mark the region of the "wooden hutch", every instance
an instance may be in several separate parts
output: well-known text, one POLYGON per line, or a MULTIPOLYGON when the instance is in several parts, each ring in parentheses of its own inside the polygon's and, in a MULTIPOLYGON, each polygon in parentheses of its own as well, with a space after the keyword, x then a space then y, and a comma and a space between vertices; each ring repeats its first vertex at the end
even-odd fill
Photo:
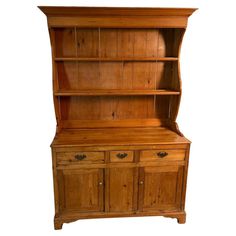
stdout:
POLYGON ((57 125, 56 134, 51 146, 52 150, 55 203, 55 214, 54 223, 55 229, 61 229, 63 224, 85 218, 143 216, 163 216, 177 218, 179 223, 185 223, 185 196, 190 143, 179 130, 176 121, 181 95, 181 83, 179 67, 179 59, 181 42, 186 29, 188 17, 197 9, 181 8, 125 8, 69 7, 38 7, 47 15, 52 51, 53 79, 53 95, 57 125))

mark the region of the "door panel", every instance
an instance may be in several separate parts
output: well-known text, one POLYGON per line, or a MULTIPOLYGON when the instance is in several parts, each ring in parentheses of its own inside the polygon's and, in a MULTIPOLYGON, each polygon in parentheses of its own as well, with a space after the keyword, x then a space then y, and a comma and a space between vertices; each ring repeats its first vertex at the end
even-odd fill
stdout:
POLYGON ((139 209, 145 211, 168 210, 175 210, 180 209, 181 201, 182 182, 183 176, 183 166, 160 166, 158 167, 148 167, 140 168, 140 174, 139 179, 140 183, 139 192, 140 199, 139 200, 139 209))
POLYGON ((123 168, 110 168, 109 171, 109 181, 108 179, 109 185, 108 184, 109 190, 107 191, 109 194, 109 211, 112 212, 125 212, 132 211, 136 208, 135 207, 137 196, 137 172, 136 168, 127 168, 121 167, 123 168))
POLYGON ((59 199, 61 208, 60 211, 76 211, 83 212, 92 211, 94 212, 103 211, 103 184, 104 186, 103 179, 103 169, 82 169, 80 170, 62 170, 58 171, 59 175, 58 174, 59 180, 59 199))

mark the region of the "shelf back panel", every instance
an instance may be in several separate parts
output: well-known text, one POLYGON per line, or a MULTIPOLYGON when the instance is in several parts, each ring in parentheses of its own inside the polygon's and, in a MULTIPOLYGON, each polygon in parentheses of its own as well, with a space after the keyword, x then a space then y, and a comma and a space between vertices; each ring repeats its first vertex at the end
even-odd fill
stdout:
POLYGON ((102 28, 88 29, 83 29, 75 27, 70 27, 66 28, 54 28, 56 49, 55 53, 56 57, 129 57, 178 57, 178 49, 185 29, 118 29, 106 29, 102 28))
POLYGON ((101 62, 57 62, 57 73, 59 89, 65 90, 102 89, 136 89, 143 90, 168 89, 177 90, 179 89, 178 78, 173 76, 173 68, 177 66, 177 62, 101 62))
POLYGON ((88 120, 88 122, 91 120, 104 120, 111 121, 115 120, 136 119, 164 119, 168 118, 169 114, 169 108, 170 100, 171 96, 158 96, 158 99, 154 96, 110 96, 108 97, 104 96, 82 97, 73 96, 69 97, 60 97, 60 102, 61 120, 88 120))

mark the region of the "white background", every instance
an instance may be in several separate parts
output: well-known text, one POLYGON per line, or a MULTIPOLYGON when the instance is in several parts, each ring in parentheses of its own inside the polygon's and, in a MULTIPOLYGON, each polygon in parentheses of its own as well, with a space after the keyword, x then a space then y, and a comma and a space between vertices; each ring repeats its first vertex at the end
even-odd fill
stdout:
POLYGON ((0 17, 0 153, 0 235, 41 235, 111 235, 115 236, 128 235, 216 235, 236 235, 235 221, 236 203, 236 156, 235 147, 236 121, 235 104, 236 100, 235 85, 236 75, 235 71, 236 65, 236 27, 235 0, 205 0, 193 1, 189 0, 155 1, 148 0, 64 1, 17 1, 7 0, 1 2, 0 17), (51 56, 49 39, 45 15, 37 9, 36 5, 63 5, 107 6, 196 7, 200 8, 190 18, 181 53, 181 70, 183 85, 183 96, 178 118, 178 122, 181 130, 192 142, 186 203, 187 221, 185 225, 178 225, 175 219, 159 217, 124 218, 85 220, 63 225, 63 231, 53 231, 54 206, 53 201, 53 188, 51 166, 51 158, 49 146, 55 132, 55 121, 52 97, 51 68, 51 56))

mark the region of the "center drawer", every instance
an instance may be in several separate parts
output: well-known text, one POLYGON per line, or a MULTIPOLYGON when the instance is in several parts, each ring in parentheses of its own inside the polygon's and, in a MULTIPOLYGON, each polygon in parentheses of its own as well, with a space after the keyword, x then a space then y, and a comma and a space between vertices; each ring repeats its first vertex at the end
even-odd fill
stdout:
POLYGON ((57 153, 57 164, 69 164, 73 163, 78 164, 87 164, 100 163, 104 163, 104 152, 79 152, 81 151, 75 152, 71 152, 67 151, 69 152, 61 152, 57 153))
POLYGON ((133 162, 133 151, 111 151, 110 154, 110 162, 133 162))
POLYGON ((175 149, 167 150, 158 149, 154 150, 144 150, 140 152, 140 160, 141 162, 148 161, 183 161, 185 158, 185 150, 183 149, 175 149))

